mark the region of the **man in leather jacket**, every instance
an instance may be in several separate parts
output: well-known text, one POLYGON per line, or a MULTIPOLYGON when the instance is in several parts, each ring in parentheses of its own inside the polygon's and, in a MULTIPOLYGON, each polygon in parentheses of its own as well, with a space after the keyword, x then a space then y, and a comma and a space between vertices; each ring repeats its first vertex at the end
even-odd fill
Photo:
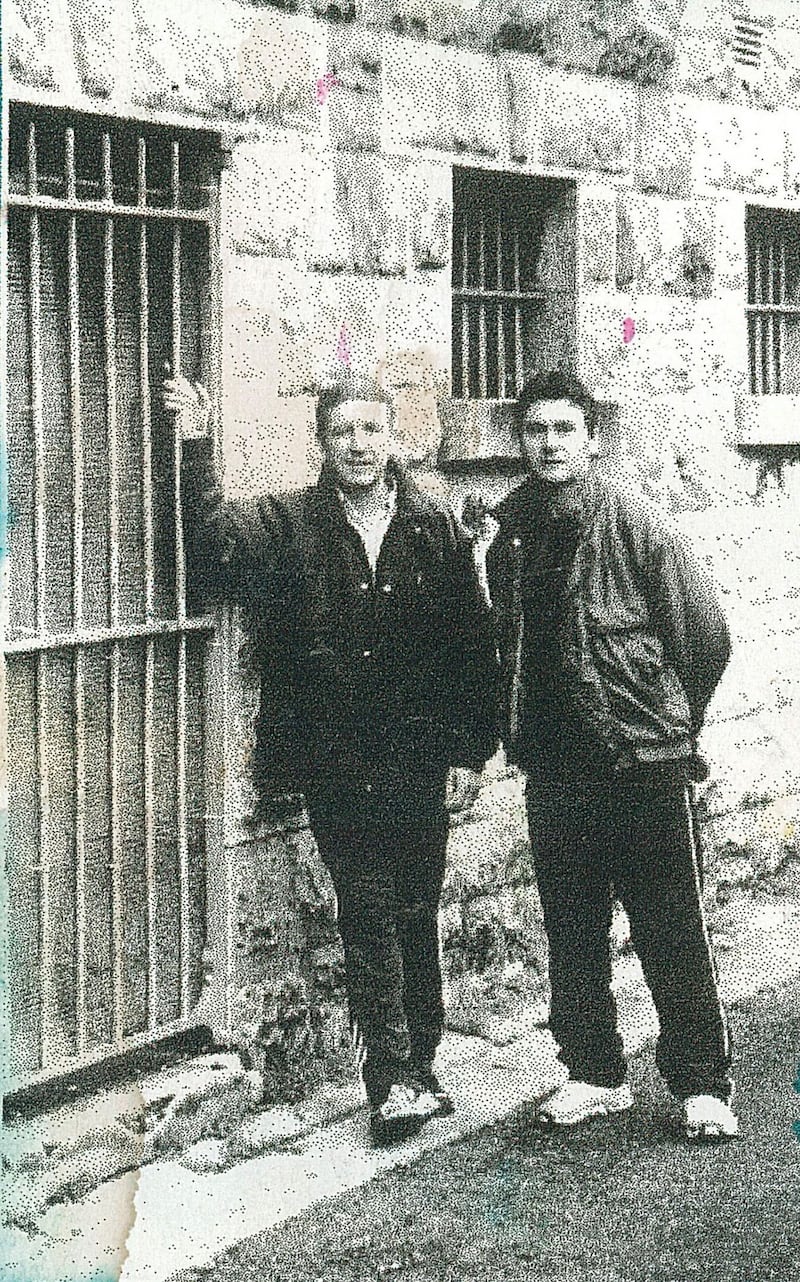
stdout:
MULTIPOLYGON (((337 895, 351 1019, 365 1053, 362 1066, 376 1142, 399 1139, 453 1106, 432 1071, 444 1021, 438 937, 438 908, 444 873, 449 811, 469 806, 476 797, 483 765, 496 748, 496 653, 486 604, 477 581, 470 540, 445 506, 423 493, 392 454, 392 406, 379 388, 347 374, 320 395, 316 426, 324 460, 318 484, 294 493, 224 503, 212 472, 208 445, 186 446, 183 475, 185 504, 194 521, 190 570, 206 595, 238 604, 243 611, 261 681, 261 705, 256 727, 254 773, 262 814, 269 819, 292 793, 304 795, 320 854, 331 872, 337 895)), ((182 414, 197 408, 203 394, 180 379, 165 384, 165 406, 182 414)))
POLYGON ((695 751, 707 705, 727 663, 730 639, 712 587, 667 523, 633 487, 615 486, 594 470, 593 401, 575 377, 553 372, 535 376, 522 390, 516 408, 521 451, 530 475, 493 513, 499 525, 485 562, 501 657, 501 733, 509 756, 526 772, 529 828, 548 941, 552 996, 550 1024, 570 1078, 539 1112, 543 1124, 568 1125, 632 1106, 611 983, 609 931, 614 898, 621 899, 661 1023, 657 1061, 668 1086, 682 1102, 684 1131, 688 1139, 719 1139, 735 1134, 729 1033, 719 998, 702 903, 694 785, 704 768, 695 751))

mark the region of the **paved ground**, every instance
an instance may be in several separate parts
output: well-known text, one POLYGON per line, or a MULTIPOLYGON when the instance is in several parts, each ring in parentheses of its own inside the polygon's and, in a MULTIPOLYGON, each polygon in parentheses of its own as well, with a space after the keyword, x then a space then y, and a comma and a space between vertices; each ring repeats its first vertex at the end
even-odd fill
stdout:
MULTIPOLYGON (((519 1026, 519 1039, 505 1048, 450 1034, 446 1046, 446 1075, 457 1087, 459 1110, 397 1148, 374 1150, 368 1147, 364 1109, 223 1171, 202 1173, 169 1158, 107 1183, 77 1202, 53 1205, 32 1237, 20 1231, 0 1245, 0 1276, 12 1282, 135 1282, 162 1282, 170 1277, 300 1282, 390 1278, 419 1282, 508 1276, 575 1282, 800 1282, 784 1259, 797 1225, 793 1219, 800 1145, 790 1127, 800 1103, 792 1085, 800 1069, 800 1045, 793 1017, 800 971, 800 903, 777 894, 743 901, 719 956, 723 993, 734 1011, 740 1046, 747 1143, 719 1153, 684 1153, 666 1127, 665 1098, 651 1069, 652 1048, 634 1063, 634 1082, 643 1104, 630 1122, 558 1142, 525 1135, 525 1106, 558 1081, 552 1039, 541 1029, 519 1026), (708 1271, 730 1237, 734 1250, 761 1251, 760 1272, 708 1271), (679 1268, 666 1254, 660 1274, 659 1254, 678 1224, 688 1246, 679 1268), (705 1232, 721 1239, 703 1246, 705 1232), (629 1256, 614 1260, 623 1243, 629 1256)), ((616 968, 621 1029, 630 1055, 636 1055, 652 1039, 656 1018, 633 957, 616 968)))
POLYGON ((800 1106, 793 1084, 800 1065, 800 978, 735 1005, 732 1014, 738 1049, 742 1140, 722 1147, 692 1149, 679 1142, 672 1107, 653 1067, 652 1044, 635 1057, 631 1076, 639 1107, 629 1118, 595 1123, 579 1132, 544 1137, 532 1127, 530 1110, 521 1107, 499 1123, 333 1199, 226 1252, 209 1266, 182 1271, 173 1282, 247 1282, 358 1282, 395 1277, 401 1282, 445 1282, 526 1278, 552 1282, 800 1282, 800 1141, 791 1128, 800 1106))

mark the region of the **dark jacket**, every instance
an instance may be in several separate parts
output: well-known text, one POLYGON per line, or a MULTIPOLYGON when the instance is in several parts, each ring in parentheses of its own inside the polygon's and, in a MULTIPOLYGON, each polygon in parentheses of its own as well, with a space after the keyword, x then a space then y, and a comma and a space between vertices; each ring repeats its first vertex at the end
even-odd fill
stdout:
POLYGON ((494 513, 500 527, 487 555, 487 571, 501 661, 501 734, 510 758, 525 765, 552 752, 578 750, 590 761, 620 769, 634 765, 681 761, 692 757, 708 703, 726 665, 730 650, 728 630, 708 578, 645 498, 591 473, 585 482, 558 495, 532 480, 515 489, 494 513))
POLYGON ((450 765, 465 764, 479 770, 496 749, 497 659, 488 611, 478 586, 469 538, 446 507, 421 492, 399 464, 390 465, 397 488, 397 507, 380 552, 374 581, 360 537, 348 523, 334 486, 323 471, 318 484, 298 492, 241 502, 222 502, 220 492, 207 484, 194 539, 193 574, 206 595, 238 604, 243 610, 262 684, 254 758, 255 782, 263 804, 286 792, 304 791, 313 814, 334 818, 404 811, 409 818, 443 810, 445 772, 450 765))

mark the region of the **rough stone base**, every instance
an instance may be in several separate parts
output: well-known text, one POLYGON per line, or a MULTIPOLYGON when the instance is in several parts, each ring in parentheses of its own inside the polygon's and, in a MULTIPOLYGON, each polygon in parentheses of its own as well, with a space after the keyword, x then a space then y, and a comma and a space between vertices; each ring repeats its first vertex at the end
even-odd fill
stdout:
POLYGON ((49 1204, 79 1199, 107 1180, 168 1154, 176 1154, 214 1137, 227 1137, 236 1131, 262 1094, 262 1083, 257 1073, 245 1071, 237 1054, 213 1054, 145 1077, 143 1081, 90 1096, 32 1118, 4 1125, 4 1220, 23 1228, 32 1227, 49 1204))

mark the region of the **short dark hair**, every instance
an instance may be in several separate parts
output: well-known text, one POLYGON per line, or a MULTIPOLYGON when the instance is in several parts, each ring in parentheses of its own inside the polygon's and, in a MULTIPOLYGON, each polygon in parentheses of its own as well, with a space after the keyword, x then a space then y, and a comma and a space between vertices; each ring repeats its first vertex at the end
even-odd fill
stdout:
POLYGON ((348 372, 337 376, 324 384, 320 389, 315 410, 316 424, 316 433, 319 439, 323 437, 329 425, 331 416, 335 409, 346 402, 355 400, 376 401, 387 405, 393 415, 393 402, 389 393, 372 378, 348 372))
POLYGON ((526 415, 532 404, 540 401, 567 400, 581 409, 584 414, 587 428, 590 435, 594 436, 596 425, 597 403, 584 385, 575 375, 563 370, 549 370, 536 373, 526 380, 517 398, 514 409, 514 419, 517 432, 521 435, 526 415))

